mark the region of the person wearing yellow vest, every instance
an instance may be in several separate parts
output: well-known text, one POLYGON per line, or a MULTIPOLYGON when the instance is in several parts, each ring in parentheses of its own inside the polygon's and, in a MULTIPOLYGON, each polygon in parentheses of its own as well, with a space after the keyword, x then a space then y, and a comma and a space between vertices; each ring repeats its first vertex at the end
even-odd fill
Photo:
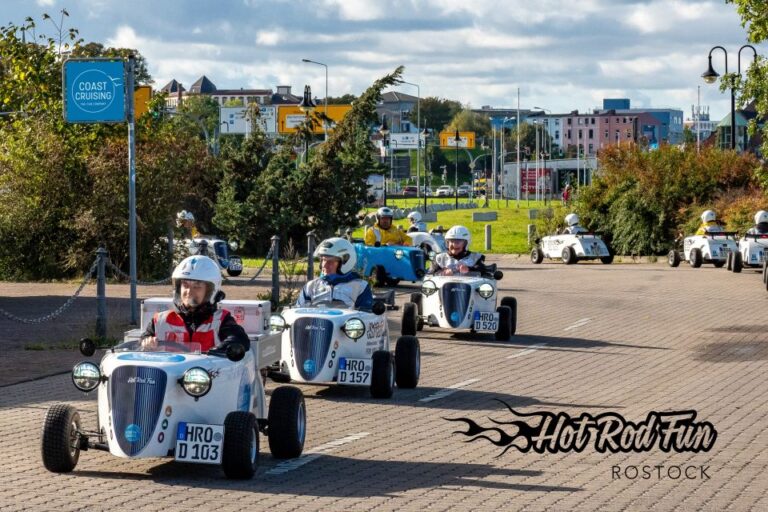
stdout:
POLYGON ((142 334, 141 341, 142 347, 147 349, 156 347, 158 343, 169 342, 181 344, 199 343, 201 352, 207 352, 212 349, 225 351, 228 345, 238 343, 247 351, 250 347, 250 341, 244 330, 227 310, 217 308, 217 303, 225 297, 221 289, 221 272, 217 263, 207 256, 190 256, 182 261, 173 272, 172 277, 174 296, 172 308, 155 314, 151 322, 142 334))
POLYGON ((722 226, 717 222, 716 217, 716 213, 712 210, 706 210, 701 214, 702 225, 697 229, 696 235, 703 235, 711 233, 719 233, 723 232, 722 226))
POLYGON ((382 207, 377 210, 376 216, 377 222, 371 227, 366 230, 364 239, 365 245, 378 247, 387 245, 412 246, 411 238, 404 232, 391 225, 395 214, 390 207, 382 207))

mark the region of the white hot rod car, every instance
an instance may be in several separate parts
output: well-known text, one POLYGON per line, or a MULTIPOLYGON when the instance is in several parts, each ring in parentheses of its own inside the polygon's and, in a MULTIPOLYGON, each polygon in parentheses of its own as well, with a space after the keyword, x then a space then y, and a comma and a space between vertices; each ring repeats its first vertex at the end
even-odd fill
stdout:
POLYGON ((336 384, 369 387, 373 398, 390 398, 396 383, 398 388, 416 388, 420 374, 420 348, 418 338, 414 335, 399 337, 396 343, 394 356, 390 350, 390 341, 384 303, 375 302, 372 312, 350 309, 341 302, 335 301, 304 307, 285 308, 280 315, 271 315, 271 331, 282 333, 282 358, 278 366, 269 374, 272 379, 281 382, 336 384))
POLYGON ((764 233, 746 233, 738 242, 738 251, 728 253, 726 261, 726 266, 727 270, 737 273, 741 272, 744 267, 751 268, 761 268, 768 259, 768 234, 764 233))
MULTIPOLYGON (((99 397, 96 428, 85 428, 76 409, 69 404, 55 404, 47 410, 42 431, 42 456, 44 467, 53 472, 71 472, 77 464, 81 451, 92 449, 107 451, 115 456, 128 458, 167 457, 184 462, 221 465, 228 478, 252 478, 257 466, 259 455, 259 431, 268 436, 270 451, 276 458, 295 458, 302 453, 305 439, 306 411, 302 392, 294 386, 282 386, 273 390, 268 408, 260 370, 280 359, 280 337, 251 334, 251 349, 247 351, 239 344, 230 345, 225 353, 214 350, 202 354, 198 343, 158 342, 155 348, 144 350, 135 338, 108 350, 99 364, 87 361, 77 364, 72 371, 72 380, 76 388, 84 392, 96 391, 99 397)), ((81 352, 88 357, 94 354, 95 346, 89 339, 81 342, 81 352)))
POLYGON ((401 331, 403 335, 412 335, 426 326, 454 330, 468 329, 473 333, 494 333, 496 340, 505 341, 515 334, 517 321, 517 300, 513 297, 502 297, 499 306, 496 281, 503 277, 502 272, 497 270, 495 265, 488 265, 486 273, 474 272, 450 276, 428 275, 422 283, 421 292, 413 293, 403 308, 401 331))
POLYGON ((562 234, 546 236, 536 240, 536 246, 531 250, 531 263, 540 264, 544 258, 555 259, 561 259, 564 264, 574 264, 581 260, 591 260, 598 259, 605 264, 613 263, 614 256, 600 236, 589 232, 583 232, 574 234, 562 234))
POLYGON ((691 267, 698 268, 705 263, 710 263, 719 268, 725 265, 729 254, 735 252, 739 251, 734 232, 728 232, 723 231, 689 236, 684 238, 682 252, 676 249, 672 249, 668 254, 668 264, 672 267, 678 267, 681 261, 688 261, 691 267))

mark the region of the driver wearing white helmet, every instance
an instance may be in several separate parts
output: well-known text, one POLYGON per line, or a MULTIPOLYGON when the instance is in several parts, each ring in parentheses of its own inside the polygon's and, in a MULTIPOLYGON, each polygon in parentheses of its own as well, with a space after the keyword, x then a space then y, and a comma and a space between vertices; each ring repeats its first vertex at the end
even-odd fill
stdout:
POLYGON ((407 217, 411 224, 407 232, 426 232, 427 230, 426 224, 422 220, 422 216, 418 211, 414 211, 409 213, 407 217))
POLYGON ((173 272, 172 277, 174 296, 172 308, 155 314, 151 322, 142 334, 142 346, 146 348, 153 347, 159 342, 190 343, 199 343, 201 351, 206 352, 214 348, 224 350, 229 344, 240 343, 246 351, 250 348, 250 341, 244 330, 227 310, 217 308, 217 303, 225 297, 221 289, 221 274, 218 264, 206 256, 190 256, 182 261, 173 272))
POLYGON ((754 217, 755 225, 747 231, 747 234, 768 234, 768 212, 761 210, 756 213, 754 217))
POLYGON ((389 245, 408 246, 412 245, 411 240, 405 233, 392 225, 394 214, 393 210, 388 207, 380 207, 376 213, 376 223, 371 227, 366 230, 364 239, 365 245, 378 247, 389 245))
POLYGON ((195 219, 194 215, 190 212, 186 210, 181 210, 183 211, 178 212, 176 218, 177 225, 182 231, 183 238, 193 238, 199 236, 199 234, 195 226, 195 219))
POLYGON ((565 234, 574 234, 583 233, 587 231, 587 230, 579 225, 580 220, 579 216, 575 213, 571 213, 565 216, 565 221, 567 226, 564 231, 565 234))
POLYGON ((471 240, 471 235, 468 229, 460 224, 449 229, 445 236, 447 252, 439 253, 435 258, 430 269, 429 273, 440 275, 448 275, 461 274, 471 272, 483 272, 485 269, 484 260, 485 256, 479 253, 474 253, 468 250, 471 240))
POLYGON ((712 210, 706 210, 701 214, 702 225, 697 229, 696 235, 704 235, 710 233, 722 233, 723 229, 717 221, 716 217, 716 213, 712 210))
POLYGON ((369 284, 353 271, 357 260, 355 247, 347 240, 339 237, 334 237, 321 242, 314 253, 314 257, 320 257, 321 275, 306 284, 301 291, 297 300, 297 306, 306 306, 322 302, 340 301, 350 308, 369 310, 373 307, 373 295, 369 284))

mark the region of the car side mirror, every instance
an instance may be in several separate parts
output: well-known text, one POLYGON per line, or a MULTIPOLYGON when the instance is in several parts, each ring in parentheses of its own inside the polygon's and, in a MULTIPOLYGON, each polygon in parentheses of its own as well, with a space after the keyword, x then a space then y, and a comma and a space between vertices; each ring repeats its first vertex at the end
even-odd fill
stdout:
POLYGON ((493 273, 493 276, 496 281, 497 279, 497 281, 502 279, 503 277, 503 272, 498 270, 493 273))
POLYGON ((380 247, 381 245, 382 244, 378 241, 377 240, 374 244, 374 247, 380 247))
POLYGON ((244 346, 240 343, 232 343, 227 346, 226 352, 227 358, 231 361, 235 362, 239 361, 243 359, 245 355, 245 350, 244 346))
POLYGON ((81 354, 86 357, 90 357, 94 355, 96 349, 96 345, 92 339, 88 338, 82 338, 79 343, 79 349, 81 354))
POLYGON ((382 301, 376 300, 376 302, 375 300, 371 309, 372 313, 376 314, 377 315, 381 315, 385 313, 386 311, 386 306, 382 301))

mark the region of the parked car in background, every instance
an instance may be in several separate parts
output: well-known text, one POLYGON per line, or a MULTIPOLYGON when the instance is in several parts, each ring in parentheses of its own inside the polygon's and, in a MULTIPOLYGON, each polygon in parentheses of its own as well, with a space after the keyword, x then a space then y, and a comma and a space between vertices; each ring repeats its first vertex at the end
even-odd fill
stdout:
POLYGON ((457 188, 458 196, 464 197, 468 197, 470 193, 471 187, 468 185, 462 185, 457 188))
POLYGON ((403 196, 410 197, 416 197, 418 194, 418 188, 415 186, 405 186, 403 190, 403 196))
POLYGON ((443 186, 438 187, 435 193, 435 197, 449 197, 453 196, 453 189, 452 187, 447 185, 443 185, 443 186))

